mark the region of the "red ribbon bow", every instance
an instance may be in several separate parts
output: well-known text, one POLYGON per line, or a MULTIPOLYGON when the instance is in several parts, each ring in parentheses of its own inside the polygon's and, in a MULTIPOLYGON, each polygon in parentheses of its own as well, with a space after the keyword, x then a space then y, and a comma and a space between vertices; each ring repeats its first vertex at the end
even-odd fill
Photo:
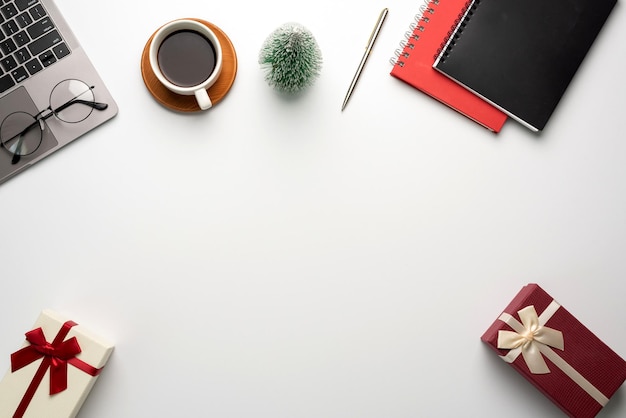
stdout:
POLYGON ((50 395, 54 395, 67 389, 67 363, 71 364, 91 376, 96 376, 102 371, 74 357, 82 351, 75 336, 65 341, 64 340, 71 328, 77 324, 72 321, 67 321, 63 325, 52 342, 48 343, 41 327, 25 333, 26 339, 30 344, 11 355, 11 361, 12 373, 43 357, 43 359, 13 417, 18 418, 23 416, 46 372, 50 367, 50 395))

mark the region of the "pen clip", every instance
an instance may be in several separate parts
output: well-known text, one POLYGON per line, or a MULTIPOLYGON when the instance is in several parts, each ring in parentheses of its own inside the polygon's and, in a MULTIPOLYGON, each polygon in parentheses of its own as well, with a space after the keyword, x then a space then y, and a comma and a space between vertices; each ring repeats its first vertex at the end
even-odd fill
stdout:
POLYGON ((373 29, 366 45, 366 49, 372 47, 374 42, 374 38, 377 36, 388 13, 388 8, 384 8, 381 12, 377 21, 376 25, 373 29))

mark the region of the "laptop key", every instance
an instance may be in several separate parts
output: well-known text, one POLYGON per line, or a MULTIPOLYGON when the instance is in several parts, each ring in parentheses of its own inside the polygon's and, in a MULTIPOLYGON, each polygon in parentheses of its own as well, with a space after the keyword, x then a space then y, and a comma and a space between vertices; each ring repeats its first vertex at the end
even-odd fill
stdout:
POLYGON ((10 74, 8 74, 4 75, 6 76, 0 77, 0 93, 2 93, 12 87, 16 84, 10 74))
POLYGON ((38 0, 15 0, 15 3, 17 7, 20 11, 23 11, 29 7, 30 7, 35 4, 38 3, 38 0))
MULTIPOLYGON (((57 31, 55 30, 49 32, 38 39, 37 39, 27 46, 33 56, 38 55, 44 51, 50 48, 56 44, 62 41, 62 39, 57 31)), ((1 49, 1 43, 0 46, 1 49)))
POLYGON ((57 58, 60 59, 68 55, 69 55, 70 51, 66 44, 65 43, 61 43, 54 47, 53 50, 54 53, 57 58))
POLYGON ((22 64, 31 58, 31 56, 25 47, 21 49, 14 53, 14 55, 17 60, 19 64, 22 64))
POLYGON ((22 13, 16 17, 16 21, 20 28, 24 28, 32 23, 33 21, 29 14, 27 12, 23 12, 25 13, 22 13))
POLYGON ((18 32, 19 31, 19 27, 18 26, 14 20, 10 20, 2 24, 2 28, 4 32, 7 36, 11 36, 18 32))
POLYGON ((44 34, 54 29, 54 25, 49 17, 45 17, 31 25, 31 26, 26 29, 33 40, 44 34))
POLYGON ((37 6, 32 7, 29 11, 31 15, 34 20, 37 20, 43 17, 47 14, 44 8, 39 4, 35 5, 37 6))
POLYGON ((17 63, 13 57, 11 56, 6 56, 0 60, 0 64, 4 70, 4 71, 8 72, 11 71, 17 67, 17 63))
POLYGON ((43 69, 43 67, 36 57, 29 61, 25 64, 25 67, 31 75, 33 75, 43 69))
POLYGON ((16 82, 17 83, 19 83, 23 81, 29 77, 28 73, 27 72, 23 67, 19 67, 12 71, 12 75, 16 82))
POLYGON ((45 68, 57 61, 56 57, 54 55, 51 50, 49 50, 39 56, 39 59, 45 68))
POLYGON ((13 4, 10 3, 6 5, 1 7, 0 6, 0 11, 5 18, 9 19, 18 14, 17 10, 13 4))
POLYGON ((1 42, 0 43, 0 50, 6 55, 10 54, 15 51, 17 47, 14 42, 11 38, 6 39, 1 42))
POLYGON ((21 31, 13 37, 14 41, 15 41, 18 48, 23 46, 28 43, 30 39, 25 31, 21 31))

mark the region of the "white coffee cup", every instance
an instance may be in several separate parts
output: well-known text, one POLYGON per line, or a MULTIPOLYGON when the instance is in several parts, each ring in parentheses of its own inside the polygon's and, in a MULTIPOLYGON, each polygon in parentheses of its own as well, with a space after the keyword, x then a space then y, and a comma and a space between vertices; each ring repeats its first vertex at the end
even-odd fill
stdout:
POLYGON ((211 108, 213 104, 206 90, 217 81, 222 69, 222 50, 219 40, 214 32, 204 24, 191 19, 178 19, 164 25, 155 33, 149 49, 149 60, 152 69, 159 82, 169 90, 180 95, 194 95, 200 108, 204 110, 211 108))

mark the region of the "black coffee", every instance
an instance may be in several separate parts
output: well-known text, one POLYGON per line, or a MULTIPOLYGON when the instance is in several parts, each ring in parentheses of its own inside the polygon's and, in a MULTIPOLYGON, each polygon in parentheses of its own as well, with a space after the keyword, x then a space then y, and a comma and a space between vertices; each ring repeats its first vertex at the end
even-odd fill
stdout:
POLYGON ((199 33, 191 30, 181 30, 168 35, 162 42, 158 50, 157 59, 159 67, 165 78, 174 84, 183 87, 189 87, 197 85, 208 79, 216 67, 216 53, 213 44, 205 37, 199 33))

